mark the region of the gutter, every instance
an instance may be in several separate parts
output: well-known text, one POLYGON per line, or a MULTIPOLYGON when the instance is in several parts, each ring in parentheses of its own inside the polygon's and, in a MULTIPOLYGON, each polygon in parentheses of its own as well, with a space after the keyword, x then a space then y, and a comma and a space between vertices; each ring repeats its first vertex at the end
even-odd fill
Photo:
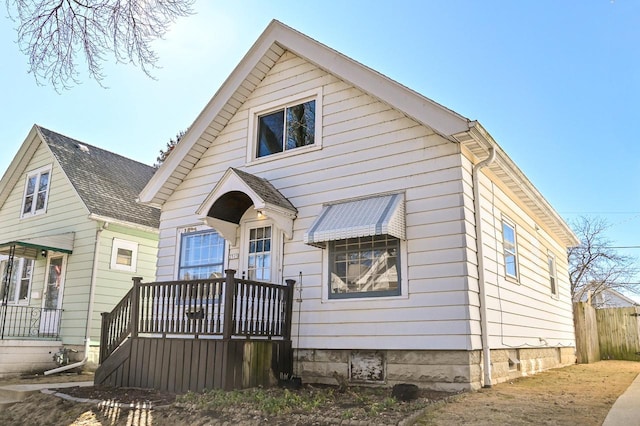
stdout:
POLYGON ((479 296, 479 305, 481 324, 481 336, 483 356, 483 376, 484 388, 489 388, 492 386, 491 373, 491 357, 489 344, 488 317, 487 301, 485 285, 484 251, 480 199, 480 185, 479 174, 481 169, 489 165, 495 160, 496 152, 494 147, 489 147, 489 156, 482 161, 473 166, 472 177, 474 200, 474 214, 476 233, 477 257, 479 296))
POLYGON ((45 371, 44 376, 54 374, 83 366, 87 363, 89 355, 90 346, 91 326, 94 304, 96 283, 98 264, 100 237, 102 232, 108 225, 108 223, 103 223, 101 227, 96 232, 94 255, 91 280, 89 301, 87 311, 87 323, 85 331, 85 345, 84 358, 80 361, 72 364, 66 365, 53 369, 45 371))
POLYGON ((106 227, 110 224, 118 225, 138 230, 152 233, 159 234, 159 229, 149 226, 125 221, 111 218, 104 216, 91 213, 88 217, 91 220, 104 222, 106 227))

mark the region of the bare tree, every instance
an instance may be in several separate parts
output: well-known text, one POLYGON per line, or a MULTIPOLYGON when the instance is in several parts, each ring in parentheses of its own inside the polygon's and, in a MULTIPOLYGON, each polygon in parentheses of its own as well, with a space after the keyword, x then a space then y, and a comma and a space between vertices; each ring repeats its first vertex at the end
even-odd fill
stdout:
POLYGON ((17 41, 21 51, 29 58, 29 72, 35 75, 37 83, 47 79, 56 90, 78 84, 78 56, 84 56, 88 73, 101 85, 104 78, 102 65, 107 55, 112 54, 117 62, 135 64, 151 77, 150 71, 157 66, 157 57, 151 46, 151 42, 164 36, 173 22, 178 18, 192 14, 192 6, 195 0, 5 0, 9 17, 17 23, 17 41))
POLYGON ((169 155, 180 141, 184 135, 185 135, 186 131, 181 131, 176 134, 175 140, 172 137, 166 145, 166 150, 161 149, 154 165, 155 168, 159 168, 164 162, 169 155))
POLYGON ((583 300, 589 292, 596 295, 606 289, 629 291, 638 293, 638 284, 634 282, 634 275, 638 272, 635 257, 620 254, 605 234, 610 225, 604 219, 598 218, 581 217, 573 222, 573 230, 581 241, 581 245, 569 249, 569 275, 573 300, 578 301, 583 300))

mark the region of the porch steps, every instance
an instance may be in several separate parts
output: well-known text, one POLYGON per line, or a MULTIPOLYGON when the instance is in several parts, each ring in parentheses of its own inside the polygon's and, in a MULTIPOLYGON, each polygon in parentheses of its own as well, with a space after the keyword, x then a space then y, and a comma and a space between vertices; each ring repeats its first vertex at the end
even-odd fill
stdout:
POLYGON ((83 382, 73 382, 53 383, 21 384, 0 386, 0 410, 20 402, 26 398, 32 393, 38 392, 44 389, 51 389, 71 387, 82 386, 93 386, 93 381, 87 381, 83 382))

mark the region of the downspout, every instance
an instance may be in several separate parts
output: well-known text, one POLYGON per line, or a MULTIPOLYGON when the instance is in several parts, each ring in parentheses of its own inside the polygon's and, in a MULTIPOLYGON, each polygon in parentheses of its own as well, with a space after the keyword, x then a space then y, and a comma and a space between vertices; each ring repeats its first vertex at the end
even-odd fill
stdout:
POLYGON ((484 252, 480 198, 480 183, 479 174, 481 169, 492 163, 495 159, 496 155, 494 147, 491 147, 487 158, 473 166, 472 177, 474 200, 474 214, 476 233, 478 275, 479 295, 479 304, 481 324, 481 337, 483 356, 483 387, 488 388, 492 386, 491 373, 491 359, 489 343, 488 321, 485 282, 484 252))
POLYGON ((89 301, 87 311, 87 323, 85 333, 85 344, 84 357, 81 361, 71 364, 63 366, 50 370, 45 371, 43 375, 49 375, 54 374, 83 366, 87 363, 89 355, 90 347, 91 326, 93 311, 98 264, 100 237, 102 232, 108 225, 107 223, 103 223, 101 227, 96 232, 94 255, 90 288, 89 301))

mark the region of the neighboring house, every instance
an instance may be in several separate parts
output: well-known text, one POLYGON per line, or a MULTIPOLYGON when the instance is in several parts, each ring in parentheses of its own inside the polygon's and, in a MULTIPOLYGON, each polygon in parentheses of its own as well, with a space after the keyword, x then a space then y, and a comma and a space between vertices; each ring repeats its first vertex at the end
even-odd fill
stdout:
POLYGON ((132 286, 132 276, 154 277, 158 238, 159 210, 135 203, 137 195, 155 172, 151 167, 34 125, 0 182, 0 376, 46 370, 58 367, 53 355, 67 353, 71 359, 96 362, 100 331, 100 314, 110 310, 132 286))
POLYGON ((637 302, 621 293, 611 288, 600 288, 599 290, 593 291, 584 291, 582 298, 578 301, 583 302, 590 302, 592 306, 598 309, 607 308, 633 307, 640 306, 637 302))
MULTIPOLYGON (((471 389, 575 362, 575 341, 567 266, 567 247, 579 244, 573 232, 482 126, 276 21, 271 23, 201 113, 139 196, 141 203, 162 208, 157 282, 217 276, 228 267, 247 279, 282 284, 287 278, 296 280, 293 323, 294 372, 306 382, 335 383, 336 375, 352 382, 386 384, 408 382, 443 390, 471 389)), ((167 361, 152 350, 140 366, 167 361)), ((208 315, 202 310, 185 312, 189 320, 208 315)), ((135 383, 165 384, 151 377, 135 383)), ((201 338, 192 342, 203 350, 201 338)))

